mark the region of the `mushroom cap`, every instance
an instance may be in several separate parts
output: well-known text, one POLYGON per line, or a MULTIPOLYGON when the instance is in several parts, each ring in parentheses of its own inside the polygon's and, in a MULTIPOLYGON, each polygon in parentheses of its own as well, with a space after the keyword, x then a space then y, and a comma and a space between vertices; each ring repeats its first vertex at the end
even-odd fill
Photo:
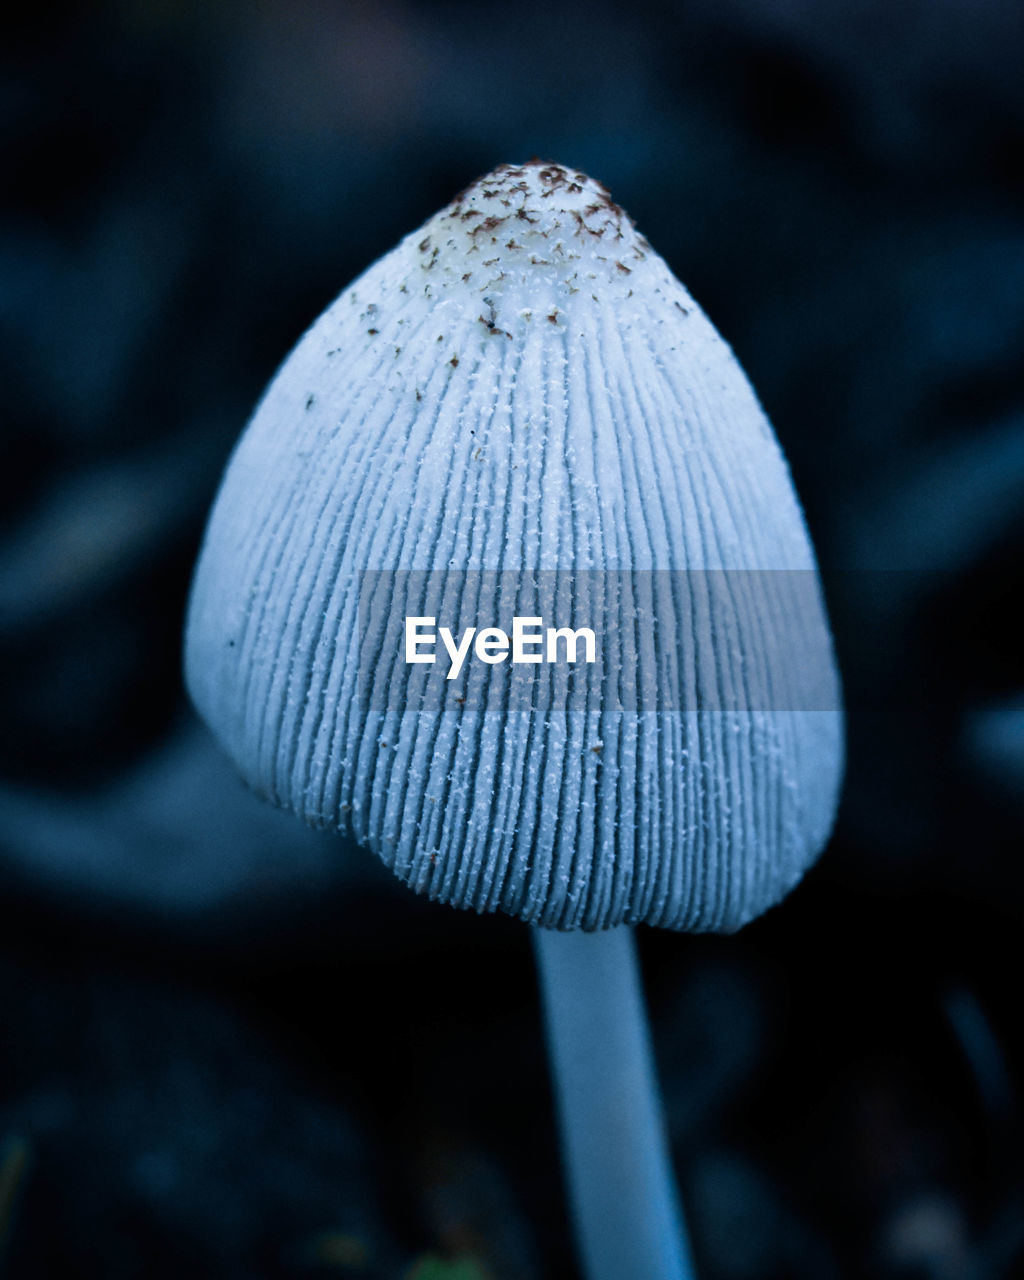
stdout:
POLYGON ((840 687, 811 544, 782 453, 737 360, 687 292, 600 184, 569 168, 537 162, 496 168, 357 278, 305 334, 273 380, 234 452, 213 508, 193 584, 186 635, 186 681, 195 704, 253 789, 312 823, 354 835, 417 891, 458 906, 507 912, 544 927, 596 929, 643 921, 686 930, 733 930, 782 898, 822 848, 833 820, 844 759, 840 687), (593 665, 485 666, 471 659, 462 685, 403 659, 401 621, 412 615, 508 629, 512 613, 537 616, 542 597, 552 626, 595 624, 603 660, 593 665))

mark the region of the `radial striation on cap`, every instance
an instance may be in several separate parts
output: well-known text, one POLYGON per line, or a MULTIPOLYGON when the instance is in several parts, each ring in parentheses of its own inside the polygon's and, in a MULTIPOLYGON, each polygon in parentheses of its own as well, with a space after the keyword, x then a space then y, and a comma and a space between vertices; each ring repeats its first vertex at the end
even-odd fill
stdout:
POLYGON ((457 906, 504 911, 545 927, 595 929, 639 920, 681 929, 733 930, 784 896, 818 853, 832 825, 843 761, 840 690, 810 542, 783 456, 740 366, 691 297, 600 184, 569 168, 536 162, 489 173, 354 281, 302 339, 272 382, 231 459, 211 517, 193 587, 186 639, 186 680, 198 708, 254 789, 312 823, 351 833, 416 890, 457 906), (572 690, 544 671, 529 702, 511 700, 505 672, 474 667, 474 698, 427 698, 392 635, 367 662, 366 593, 370 579, 392 617, 418 613, 410 585, 426 570, 455 617, 507 628, 509 619, 478 615, 480 571, 520 575, 524 591, 506 604, 528 614, 530 574, 575 571, 607 586, 597 611, 621 660, 574 673, 572 690), (673 697, 627 697, 629 655, 643 651, 673 697), (647 574, 652 610, 638 615, 620 586, 647 574), (707 574, 724 574, 720 590, 705 589, 707 574))

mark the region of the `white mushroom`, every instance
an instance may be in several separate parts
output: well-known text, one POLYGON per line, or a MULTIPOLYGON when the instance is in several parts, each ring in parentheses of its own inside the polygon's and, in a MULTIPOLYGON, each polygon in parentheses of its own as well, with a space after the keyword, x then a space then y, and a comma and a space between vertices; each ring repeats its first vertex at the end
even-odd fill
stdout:
POLYGON ((611 928, 643 921, 681 929, 733 930, 783 897, 822 848, 832 823, 843 763, 840 690, 811 547, 783 456, 740 366, 691 297, 600 184, 568 168, 534 162, 489 173, 354 281, 303 338, 271 384, 230 462, 210 521, 192 592, 186 648, 187 681, 196 705, 253 788, 312 823, 351 833, 416 890, 457 906, 507 911, 537 926, 582 1247, 592 1277, 662 1277, 686 1273, 646 1046, 630 936, 611 928), (579 1099, 598 1079, 632 1081, 621 1132, 636 1124, 632 1173, 596 1173, 593 1147, 573 1155, 579 1099), (602 657, 591 664, 543 663, 517 674, 502 636, 516 618, 542 618, 554 627, 592 628, 602 657), (578 1002, 575 1025, 601 1026, 601 983, 585 981, 615 952, 618 1027, 629 1026, 605 1063, 595 1048, 584 1065, 554 1024, 568 974, 578 1002), (440 668, 409 661, 410 633, 436 637, 444 625, 454 653, 470 627, 493 629, 459 651, 455 689, 440 668), (584 946, 547 930, 610 931, 584 946), (630 1203, 619 1226, 610 1207, 630 1203))

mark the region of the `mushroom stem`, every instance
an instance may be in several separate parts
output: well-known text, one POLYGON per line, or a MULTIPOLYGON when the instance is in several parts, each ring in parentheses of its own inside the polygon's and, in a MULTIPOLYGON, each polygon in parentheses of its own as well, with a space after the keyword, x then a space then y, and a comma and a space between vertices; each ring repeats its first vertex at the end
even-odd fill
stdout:
POLYGON ((546 1018, 550 1057, 555 1080, 563 1150, 579 1248, 587 1280, 692 1280, 693 1272, 660 1106, 632 927, 622 926, 592 933, 533 929, 546 1018))

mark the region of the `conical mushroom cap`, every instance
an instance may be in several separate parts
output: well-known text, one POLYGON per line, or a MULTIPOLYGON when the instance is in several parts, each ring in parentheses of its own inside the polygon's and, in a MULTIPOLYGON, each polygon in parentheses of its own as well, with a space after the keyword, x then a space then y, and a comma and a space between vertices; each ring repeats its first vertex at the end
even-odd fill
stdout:
POLYGON ((253 788, 312 823, 350 833, 417 890, 458 906, 505 911, 545 927, 594 929, 639 920, 681 929, 732 930, 776 902, 799 878, 829 835, 843 766, 839 685, 810 542, 783 456, 740 366, 691 297, 600 185, 573 170, 537 163, 495 169, 366 271, 306 333, 274 379, 234 452, 212 512, 194 582, 186 638, 186 680, 197 707, 253 788), (610 659, 566 673, 534 666, 527 696, 510 694, 510 668, 470 661, 470 683, 425 694, 424 666, 406 663, 400 636, 367 620, 422 615, 422 583, 466 625, 511 627, 496 604, 527 615, 540 575, 558 583, 547 600, 580 581, 610 659), (504 584, 484 601, 485 575, 504 584))

